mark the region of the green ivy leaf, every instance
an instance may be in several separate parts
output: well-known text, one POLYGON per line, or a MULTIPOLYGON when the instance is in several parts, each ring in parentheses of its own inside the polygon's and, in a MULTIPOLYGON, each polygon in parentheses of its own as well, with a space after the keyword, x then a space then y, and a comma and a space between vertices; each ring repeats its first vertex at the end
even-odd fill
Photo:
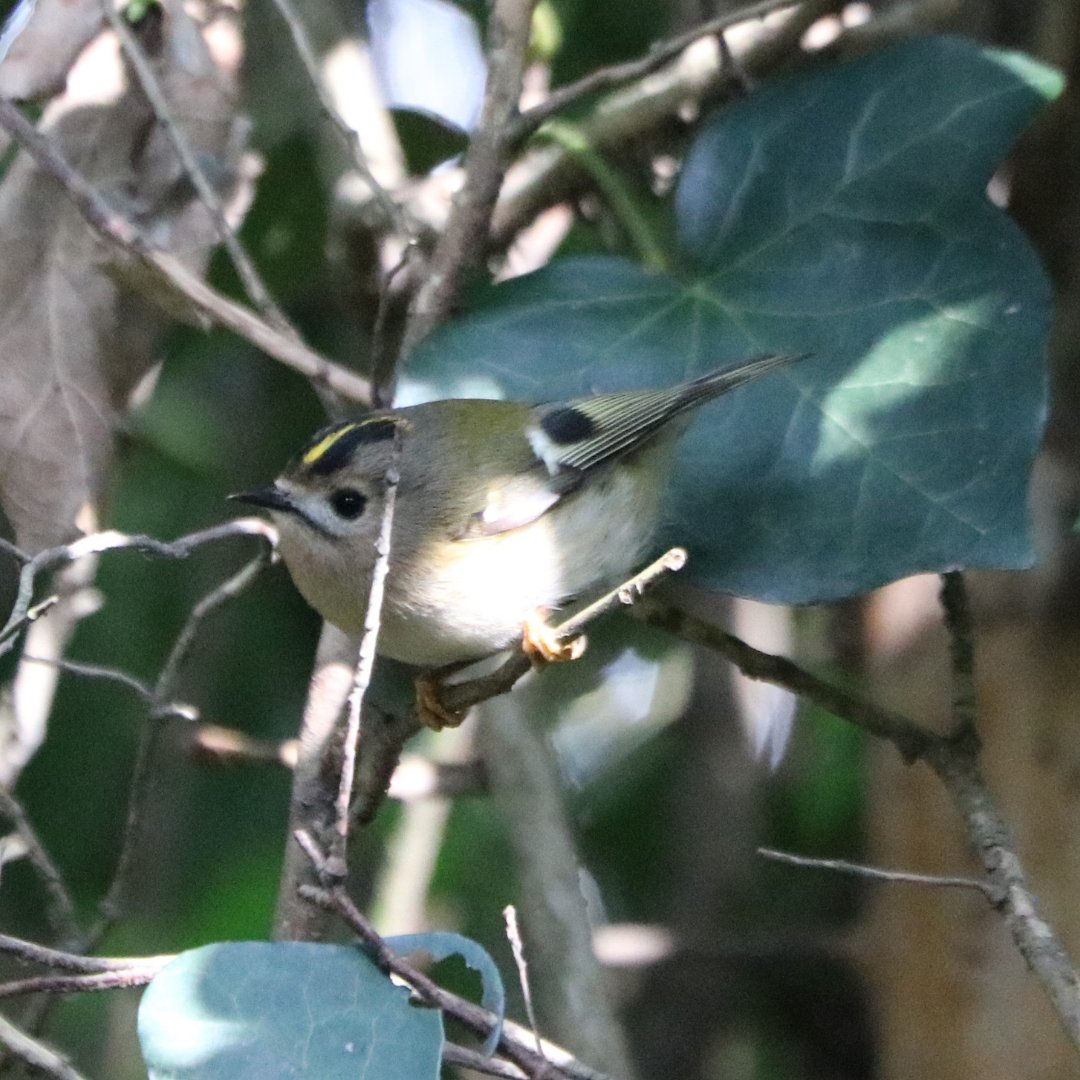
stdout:
POLYGON ((393 984, 360 949, 300 942, 225 942, 184 952, 163 969, 144 992, 138 1014, 138 1034, 151 1080, 352 1080, 361 1075, 367 1080, 438 1080, 443 1040, 441 1013, 409 1005, 408 991, 393 984))
POLYGON ((653 274, 615 257, 566 260, 488 291, 474 311, 426 341, 410 362, 414 396, 483 396, 549 400, 626 387, 668 384, 767 351, 811 351, 812 357, 703 409, 687 437, 673 482, 671 525, 662 541, 689 544, 692 571, 713 587, 766 600, 808 603, 847 596, 914 572, 960 567, 1021 567, 1033 560, 1026 510, 1027 481, 1044 422, 1049 286, 1033 251, 1015 224, 984 194, 995 165, 1041 105, 1061 88, 1059 76, 1032 61, 947 38, 930 38, 775 82, 723 111, 701 131, 686 160, 675 200, 684 270, 679 276, 653 274))
POLYGON ((422 952, 428 954, 437 962, 455 955, 460 957, 468 967, 480 976, 482 989, 481 1003, 484 1008, 495 1014, 497 1021, 482 1049, 487 1056, 493 1054, 500 1038, 505 1011, 506 998, 504 985, 498 968, 486 949, 474 940, 457 933, 445 931, 430 931, 419 933, 392 936, 385 940, 399 954, 422 952))

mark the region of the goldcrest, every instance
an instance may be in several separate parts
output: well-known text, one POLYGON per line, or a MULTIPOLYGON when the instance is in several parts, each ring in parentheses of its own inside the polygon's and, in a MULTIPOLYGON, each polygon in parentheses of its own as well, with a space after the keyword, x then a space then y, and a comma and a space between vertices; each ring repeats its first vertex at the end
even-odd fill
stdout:
POLYGON ((383 512, 387 472, 396 457, 399 476, 386 585, 378 639, 378 652, 411 664, 431 667, 483 657, 512 644, 547 611, 621 581, 641 566, 653 543, 675 442, 696 407, 798 358, 790 354, 767 355, 666 389, 620 392, 538 406, 499 400, 441 400, 405 408, 374 412, 358 420, 336 423, 316 433, 274 484, 232 497, 268 509, 280 533, 280 553, 299 591, 323 617, 351 635, 363 627, 383 512))

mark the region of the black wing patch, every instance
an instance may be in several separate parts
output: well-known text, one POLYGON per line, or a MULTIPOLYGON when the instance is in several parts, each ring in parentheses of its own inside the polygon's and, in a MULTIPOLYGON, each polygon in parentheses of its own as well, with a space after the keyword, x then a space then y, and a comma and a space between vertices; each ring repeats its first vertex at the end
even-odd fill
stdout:
POLYGON ((539 417, 539 426, 550 441, 558 446, 565 446, 591 438, 597 433, 597 425, 593 418, 581 409, 570 405, 557 407, 539 417))

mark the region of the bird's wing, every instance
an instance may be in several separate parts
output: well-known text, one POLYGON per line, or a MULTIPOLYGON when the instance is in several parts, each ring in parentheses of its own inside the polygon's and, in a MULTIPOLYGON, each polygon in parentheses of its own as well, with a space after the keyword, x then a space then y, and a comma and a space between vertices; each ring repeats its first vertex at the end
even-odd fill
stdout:
POLYGON ((661 389, 618 392, 568 402, 540 405, 532 410, 526 432, 531 447, 553 478, 568 470, 581 474, 633 451, 644 444, 669 422, 700 405, 766 373, 802 357, 798 354, 768 354, 731 368, 718 370, 679 385, 661 389))

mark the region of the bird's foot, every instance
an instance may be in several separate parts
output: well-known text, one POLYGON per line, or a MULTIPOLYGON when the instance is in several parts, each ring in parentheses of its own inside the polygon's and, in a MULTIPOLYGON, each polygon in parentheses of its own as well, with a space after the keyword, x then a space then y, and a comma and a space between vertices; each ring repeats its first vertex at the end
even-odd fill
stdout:
POLYGON ((557 635, 554 628, 547 623, 544 610, 539 608, 525 619, 522 630, 522 648, 535 668, 547 663, 576 660, 584 653, 587 643, 586 635, 582 634, 568 640, 561 640, 557 635))

